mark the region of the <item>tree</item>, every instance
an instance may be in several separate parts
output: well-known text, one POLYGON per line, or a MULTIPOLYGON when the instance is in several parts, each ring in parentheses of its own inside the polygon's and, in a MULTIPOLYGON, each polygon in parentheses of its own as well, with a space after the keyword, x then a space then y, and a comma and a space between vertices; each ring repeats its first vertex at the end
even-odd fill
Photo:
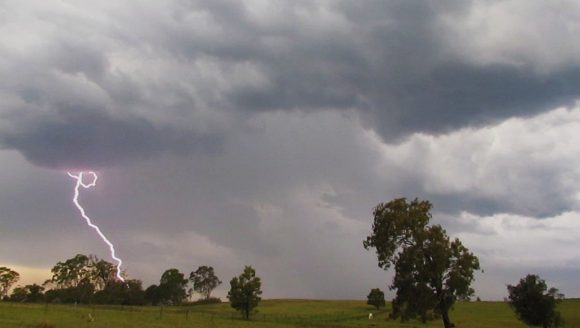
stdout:
POLYGON ((49 290, 45 294, 46 300, 50 302, 77 303, 90 303, 95 290, 95 278, 93 264, 96 257, 77 254, 77 255, 62 262, 60 261, 51 269, 52 275, 50 282, 57 288, 49 290))
POLYGON ((35 284, 27 285, 23 287, 18 287, 14 288, 10 297, 10 301, 17 302, 26 302, 31 303, 44 301, 44 296, 43 292, 45 287, 35 284))
POLYGON ((188 280, 184 278, 184 274, 173 268, 165 271, 162 275, 159 286, 157 287, 161 300, 168 303, 176 305, 181 303, 185 299, 186 295, 186 288, 188 280))
POLYGON ((12 293, 9 298, 9 301, 14 302, 25 302, 27 294, 26 290, 22 287, 20 286, 18 286, 13 289, 12 293))
POLYGON ((51 279, 45 282, 44 286, 56 287, 46 291, 45 296, 47 301, 70 303, 74 302, 85 303, 90 303, 94 295, 95 291, 99 292, 105 290, 109 284, 115 285, 108 289, 107 293, 99 293, 99 300, 107 299, 113 301, 109 294, 117 287, 124 284, 116 279, 116 267, 109 262, 100 259, 94 255, 87 256, 82 254, 77 255, 64 261, 60 261, 51 269, 52 275, 51 279))
POLYGON ((157 305, 162 301, 160 293, 159 286, 155 285, 150 285, 145 291, 145 299, 149 304, 153 305, 157 305))
POLYGON ((127 305, 145 305, 145 292, 143 291, 142 282, 136 279, 132 279, 126 281, 124 285, 124 299, 122 304, 127 305))
POLYGON ((248 321, 252 312, 252 311, 258 304, 261 298, 258 296, 262 294, 261 287, 261 282, 260 278, 256 276, 255 270, 250 266, 246 266, 242 274, 238 277, 234 277, 230 282, 231 287, 227 297, 230 301, 231 306, 242 313, 243 317, 248 321))
POLYGON ((184 278, 184 274, 173 268, 165 271, 162 275, 159 285, 152 285, 147 288, 144 293, 144 297, 146 301, 153 305, 164 304, 180 304, 185 298, 187 294, 186 291, 188 280, 184 278))
POLYGON ((90 266, 90 260, 88 256, 81 254, 77 254, 76 256, 63 262, 59 262, 50 270, 53 274, 51 281, 56 284, 58 288, 64 288, 75 287, 81 283, 84 280, 92 281, 92 274, 90 266))
POLYGON ((212 291, 213 290, 222 283, 215 274, 213 267, 209 266, 200 266, 195 272, 191 272, 189 280, 193 283, 193 289, 197 292, 204 296, 205 300, 209 299, 212 291))
POLYGON ((29 302, 33 302, 35 303, 44 301, 44 287, 36 284, 31 284, 33 285, 26 285, 25 288, 27 292, 27 296, 26 301, 29 302))
POLYGON ((93 284, 96 290, 103 290, 107 284, 112 281, 116 281, 116 267, 111 263, 104 260, 100 259, 94 255, 87 256, 82 254, 77 254, 76 256, 63 262, 59 262, 50 270, 53 274, 51 281, 59 288, 64 288, 75 287, 84 280, 93 284))
POLYGON ((142 287, 142 282, 139 280, 128 280, 124 282, 115 280, 108 282, 104 289, 96 292, 93 297, 93 302, 99 304, 136 305, 141 305, 145 304, 145 293, 142 287))
POLYGON ((97 290, 101 290, 105 289, 107 285, 111 282, 116 282, 116 272, 117 268, 111 263, 104 260, 100 259, 93 255, 89 255, 89 264, 90 278, 94 285, 97 290))
POLYGON ((452 326, 449 316, 449 310, 457 299, 465 299, 474 293, 470 286, 474 279, 474 271, 480 269, 478 258, 471 253, 458 239, 451 241, 443 228, 439 225, 428 226, 432 206, 430 202, 416 199, 409 203, 404 197, 380 204, 374 210, 373 232, 363 241, 364 249, 375 247, 379 266, 387 271, 393 265, 396 273, 390 288, 397 290, 393 305, 393 316, 406 320, 417 316, 425 323, 430 310, 441 316, 445 327, 448 328, 452 326))
POLYGON ((519 319, 528 325, 547 327, 559 327, 563 323, 559 312, 555 311, 556 304, 565 296, 559 293, 555 287, 548 290, 546 283, 539 276, 529 274, 524 278, 520 279, 519 284, 515 286, 509 285, 507 287, 509 294, 510 305, 511 305, 519 319))
POLYGON ((378 288, 373 288, 375 289, 372 289, 367 297, 367 304, 371 305, 376 307, 377 310, 379 310, 380 306, 385 306, 385 303, 384 292, 382 291, 378 288))
POLYGON ((9 290, 20 278, 20 277, 19 273, 7 267, 0 267, 0 299, 4 298, 7 294, 9 290))

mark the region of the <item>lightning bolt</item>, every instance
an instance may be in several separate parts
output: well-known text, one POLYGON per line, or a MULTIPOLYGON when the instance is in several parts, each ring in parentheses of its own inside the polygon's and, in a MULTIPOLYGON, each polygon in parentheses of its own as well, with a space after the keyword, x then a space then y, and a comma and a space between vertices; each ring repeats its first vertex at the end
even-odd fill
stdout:
POLYGON ((110 250, 111 256, 117 263, 116 270, 117 268, 116 276, 120 281, 125 282, 124 278, 121 275, 121 270, 122 260, 115 255, 115 250, 114 246, 108 239, 101 231, 99 227, 92 223, 91 219, 87 216, 85 210, 80 204, 78 200, 80 192, 80 187, 87 189, 95 186, 98 178, 97 174, 91 170, 86 172, 80 171, 77 176, 67 171, 67 173, 70 177, 76 180, 76 184, 74 192, 73 202, 78 209, 88 225, 95 230, 104 242, 108 245, 110 250), (88 183, 84 183, 83 178, 85 173, 92 176, 92 182, 88 183))

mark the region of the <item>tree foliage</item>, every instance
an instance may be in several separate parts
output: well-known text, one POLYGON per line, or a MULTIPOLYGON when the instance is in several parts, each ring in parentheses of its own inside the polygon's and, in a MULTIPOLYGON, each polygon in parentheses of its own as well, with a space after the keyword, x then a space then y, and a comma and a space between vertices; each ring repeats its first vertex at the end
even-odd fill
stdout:
POLYGON ((145 300, 151 305, 155 305, 153 306, 160 304, 162 300, 161 299, 160 291, 157 285, 153 284, 155 285, 150 285, 145 291, 145 296, 144 294, 145 300))
POLYGON ((17 287, 15 287, 12 291, 12 293, 8 299, 9 301, 14 302, 25 302, 26 298, 26 291, 23 287, 19 286, 17 287))
MULTIPOLYGON (((78 254, 69 259, 57 262, 51 271, 53 276, 41 286, 36 284, 16 287, 8 298, 7 292, 19 279, 19 273, 5 267, 0 267, 0 291, 6 300, 18 302, 39 302, 62 303, 135 305, 152 304, 178 305, 184 301, 187 294, 186 288, 189 281, 178 269, 169 269, 163 272, 159 284, 150 286, 144 292, 141 280, 128 279, 124 282, 117 279, 115 266, 111 263, 92 255, 78 254)), ((204 266, 193 272, 194 282, 198 283, 199 290, 206 298, 202 301, 206 304, 220 302, 220 299, 210 297, 212 290, 222 282, 215 276, 213 268, 204 266)))
POLYGON ((465 299, 474 293, 470 286, 474 279, 474 271, 480 268, 478 258, 465 247, 459 239, 451 240, 440 225, 429 226, 431 202, 415 200, 408 202, 404 197, 380 204, 373 210, 374 220, 371 234, 363 243, 365 249, 375 248, 379 266, 387 271, 392 265, 396 271, 390 289, 396 289, 396 297, 393 301, 393 316, 406 320, 418 316, 424 323, 430 316, 431 310, 437 315, 441 315, 445 328, 452 327, 449 317, 449 310, 457 299, 465 299))
POLYGON ((133 279, 124 282, 118 281, 112 281, 108 282, 104 289, 96 292, 93 297, 93 302, 97 304, 131 305, 145 305, 145 293, 142 287, 142 281, 133 279))
POLYGON ((165 271, 162 275, 159 286, 157 286, 157 290, 159 301, 165 304, 171 304, 176 305, 182 303, 186 296, 186 288, 188 281, 180 271, 174 268, 165 271))
POLYGON ((78 286, 83 280, 86 285, 86 282, 91 282, 92 275, 90 265, 90 261, 88 256, 82 254, 78 254, 74 257, 66 260, 62 262, 60 261, 51 269, 52 275, 51 281, 59 288, 73 288, 78 286))
POLYGON ((556 305, 565 295, 560 294, 556 288, 551 288, 548 290, 546 283, 539 276, 530 274, 520 280, 516 286, 508 285, 507 287, 509 294, 510 304, 516 313, 519 319, 528 325, 547 327, 560 327, 562 323, 561 315, 555 309, 556 305))
POLYGON ((230 282, 231 287, 227 297, 230 301, 231 306, 242 313, 243 317, 248 320, 255 307, 256 308, 261 298, 258 296, 262 294, 261 287, 261 282, 260 278, 256 276, 255 270, 250 266, 246 266, 242 274, 238 277, 234 277, 230 282))
POLYGON ((195 271, 190 273, 190 277, 189 279, 193 285, 193 290, 194 290, 204 296, 205 299, 209 299, 213 290, 222 283, 216 275, 215 276, 214 268, 210 266, 201 266, 195 271))
POLYGON ((25 302, 29 303, 42 302, 44 301, 44 287, 36 284, 28 285, 22 287, 18 287, 14 288, 10 297, 10 301, 17 302, 25 302))
POLYGON ((100 259, 94 255, 87 256, 82 254, 77 255, 64 261, 60 261, 51 269, 52 275, 50 282, 54 284, 59 288, 73 288, 82 283, 84 284, 91 283, 97 291, 102 290, 106 287, 108 283, 116 281, 116 267, 111 263, 104 260, 100 259))
POLYGON ((86 304, 91 303, 93 296, 95 292, 95 286, 89 281, 84 279, 79 283, 73 287, 56 288, 46 291, 45 296, 46 301, 52 303, 79 303, 86 304))
POLYGON ((117 282, 116 272, 117 268, 111 263, 104 260, 100 259, 93 255, 89 256, 89 264, 90 278, 92 282, 95 286, 96 290, 102 290, 106 288, 108 284, 117 282))
POLYGON ((45 292, 45 300, 49 302, 72 303, 124 304, 127 305, 145 304, 144 293, 141 282, 137 280, 128 280, 124 282, 119 281, 116 276, 116 272, 117 268, 111 263, 92 255, 76 254, 78 255, 64 261, 60 261, 51 269, 52 277, 43 285, 46 287, 53 287, 45 292))
POLYGON ((6 296, 9 290, 20 278, 20 277, 19 273, 7 267, 0 267, 0 299, 6 296))
POLYGON ((384 292, 382 291, 378 288, 373 288, 375 289, 372 289, 367 297, 367 304, 377 307, 376 308, 378 311, 381 306, 385 307, 385 301, 384 292))

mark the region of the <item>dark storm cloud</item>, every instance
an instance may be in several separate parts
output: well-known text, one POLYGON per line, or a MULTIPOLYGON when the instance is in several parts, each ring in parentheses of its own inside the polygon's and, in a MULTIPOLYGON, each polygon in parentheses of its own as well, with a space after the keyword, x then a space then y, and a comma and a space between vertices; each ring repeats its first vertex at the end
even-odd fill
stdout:
MULTIPOLYGON (((5 37, 2 91, 12 100, 2 105, 3 120, 10 128, 0 128, 0 139, 5 147, 19 150, 35 163, 46 166, 99 164, 108 165, 152 156, 169 147, 178 153, 189 153, 201 143, 213 149, 217 135, 226 135, 230 119, 243 120, 253 113, 276 110, 299 110, 307 112, 323 109, 356 109, 370 127, 376 129, 387 142, 418 132, 441 133, 468 125, 486 124, 511 116, 530 115, 554 106, 568 103, 579 95, 580 71, 567 62, 563 68, 538 73, 533 64, 515 65, 499 62, 479 63, 472 60, 451 30, 461 29, 460 22, 451 27, 442 23, 444 17, 466 17, 477 4, 465 1, 427 2, 422 1, 308 2, 286 2, 175 1, 162 4, 144 3, 139 7, 124 5, 113 8, 103 4, 88 8, 64 6, 52 8, 23 6, 5 25, 14 28, 27 26, 23 30, 44 37, 41 43, 23 33, 24 50, 12 51, 21 41, 5 37), (95 97, 95 104, 79 105, 78 99, 95 97), (15 121, 13 116, 25 108, 30 113, 15 121), (76 106, 70 104, 71 93, 77 95, 76 106), (55 33, 45 32, 43 24, 49 24, 55 33), (74 90, 84 83, 91 89, 74 90), (40 100, 40 105, 26 108, 40 100)), ((465 38, 479 38, 475 32, 466 32, 465 38)))
POLYGON ((248 9, 238 4, 230 6, 222 3, 218 6, 199 3, 190 10, 207 10, 218 24, 225 30, 224 37, 236 40, 231 42, 216 42, 209 46, 190 38, 182 39, 171 47, 186 56, 206 54, 228 61, 240 62, 248 61, 256 65, 270 83, 259 90, 242 86, 224 93, 224 102, 233 110, 261 111, 283 109, 301 109, 306 111, 324 108, 346 109, 357 108, 387 141, 416 132, 439 133, 467 125, 491 123, 507 117, 533 114, 559 105, 568 104, 579 94, 580 72, 577 68, 540 75, 528 66, 521 67, 497 63, 482 66, 473 64, 454 51, 439 23, 439 16, 451 12, 457 15, 469 10, 469 2, 448 2, 438 5, 431 2, 398 1, 378 2, 368 1, 356 4, 338 2, 326 7, 313 5, 286 5, 287 21, 278 25, 257 26, 246 13, 248 9), (310 11, 312 20, 323 18, 319 10, 326 10, 337 18, 325 30, 297 13, 300 9, 310 11))
POLYGON ((212 151, 219 146, 219 136, 197 136, 193 134, 162 127, 156 127, 150 122, 142 118, 117 119, 109 116, 104 112, 90 109, 86 111, 79 108, 74 108, 59 116, 57 120, 48 119, 43 121, 27 122, 19 127, 15 132, 3 134, 0 140, 6 147, 20 150, 29 161, 41 166, 62 169, 96 169, 135 160, 141 160, 172 151, 180 155, 186 148, 188 153, 195 149, 201 149, 212 151))
POLYGON ((397 96, 381 98, 384 104, 390 104, 401 111, 373 110, 374 117, 379 119, 378 129, 387 139, 412 132, 436 133, 445 132, 467 125, 478 125, 495 122, 513 116, 529 116, 549 108, 565 105, 572 105, 579 94, 580 78, 580 70, 576 69, 568 72, 555 73, 549 76, 542 76, 512 67, 500 66, 480 68, 457 64, 446 64, 435 68, 427 75, 412 81, 408 81, 386 88, 397 96), (393 120, 393 114, 398 118, 393 120))

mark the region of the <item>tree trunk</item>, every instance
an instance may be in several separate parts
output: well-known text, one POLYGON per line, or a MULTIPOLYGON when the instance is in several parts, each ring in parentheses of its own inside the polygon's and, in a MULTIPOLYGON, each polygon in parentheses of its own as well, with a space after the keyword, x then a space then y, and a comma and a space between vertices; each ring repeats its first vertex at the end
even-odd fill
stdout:
POLYGON ((449 317, 448 310, 443 310, 442 313, 442 318, 444 325, 445 328, 451 328, 452 326, 452 324, 449 317))

